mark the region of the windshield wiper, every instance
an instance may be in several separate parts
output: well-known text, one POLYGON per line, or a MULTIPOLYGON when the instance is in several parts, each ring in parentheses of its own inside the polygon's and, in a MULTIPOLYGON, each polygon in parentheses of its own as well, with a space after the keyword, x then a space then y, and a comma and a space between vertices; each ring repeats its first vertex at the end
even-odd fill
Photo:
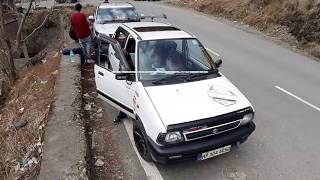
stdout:
POLYGON ((205 73, 190 74, 189 75, 187 79, 189 81, 194 80, 192 79, 198 78, 204 76, 210 75, 218 72, 218 69, 212 69, 210 70, 205 73))
POLYGON ((189 74, 176 73, 172 75, 169 75, 169 76, 153 81, 152 80, 152 84, 157 85, 162 84, 170 80, 170 81, 174 80, 178 78, 184 78, 188 76, 189 74))

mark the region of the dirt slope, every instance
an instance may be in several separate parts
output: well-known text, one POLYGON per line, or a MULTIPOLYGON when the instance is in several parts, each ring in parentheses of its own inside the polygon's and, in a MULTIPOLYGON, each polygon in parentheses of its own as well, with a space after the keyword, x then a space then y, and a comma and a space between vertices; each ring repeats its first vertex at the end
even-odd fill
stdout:
POLYGON ((234 20, 240 21, 255 27, 263 31, 273 26, 278 26, 274 27, 275 31, 282 31, 278 28, 285 30, 296 38, 298 42, 297 45, 302 48, 308 50, 308 52, 317 57, 320 57, 320 0, 213 0, 169 0, 169 3, 180 6, 191 8, 201 12, 225 17, 234 20))

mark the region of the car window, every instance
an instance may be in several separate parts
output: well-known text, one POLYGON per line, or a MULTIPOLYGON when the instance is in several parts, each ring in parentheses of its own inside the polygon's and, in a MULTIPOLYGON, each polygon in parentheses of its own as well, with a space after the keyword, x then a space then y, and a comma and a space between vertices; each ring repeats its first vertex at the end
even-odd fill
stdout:
POLYGON ((190 39, 176 39, 160 40, 140 41, 138 47, 138 64, 139 76, 141 80, 152 80, 160 78, 175 73, 196 73, 199 71, 208 71, 214 68, 212 59, 205 51, 203 47, 197 39, 192 38, 190 39))
POLYGON ((203 64, 203 65, 208 67, 210 66, 209 61, 203 61, 203 59, 206 59, 206 55, 204 51, 204 48, 200 45, 198 40, 194 39, 194 40, 185 41, 187 42, 188 49, 189 51, 188 55, 191 60, 197 61, 199 63, 203 64))
POLYGON ((135 8, 99 8, 97 12, 97 16, 96 19, 97 23, 101 23, 102 24, 106 23, 125 22, 135 21, 139 21, 139 16, 135 8))
POLYGON ((109 43, 108 43, 104 41, 100 41, 99 45, 99 49, 98 64, 99 66, 109 70, 112 71, 113 69, 110 62, 109 55, 109 43))
MULTIPOLYGON (((99 52, 97 65, 115 73, 119 71, 134 71, 134 61, 126 50, 120 47, 119 43, 113 39, 109 37, 104 37, 101 39, 99 39, 99 52)), ((128 44, 128 50, 130 50, 129 48, 130 44, 128 44)))
POLYGON ((136 42, 135 40, 131 35, 128 39, 128 40, 125 47, 124 52, 126 59, 132 71, 133 70, 135 69, 135 52, 136 42))
POLYGON ((117 32, 116 30, 115 38, 119 43, 122 49, 123 48, 124 48, 128 37, 129 35, 130 34, 123 29, 122 28, 118 28, 117 32))

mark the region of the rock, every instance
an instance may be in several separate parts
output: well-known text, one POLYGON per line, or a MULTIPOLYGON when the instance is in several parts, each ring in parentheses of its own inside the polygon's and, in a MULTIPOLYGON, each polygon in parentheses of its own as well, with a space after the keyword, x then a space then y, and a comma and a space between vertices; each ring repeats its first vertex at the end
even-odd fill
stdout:
POLYGON ((97 114, 96 115, 97 118, 102 118, 103 116, 103 114, 101 113, 99 113, 97 114))
POLYGON ((13 125, 16 129, 18 129, 22 128, 26 126, 28 122, 25 120, 18 120, 14 122, 13 125))
POLYGON ((42 81, 41 79, 41 84, 47 84, 48 81, 42 81))
POLYGON ((29 166, 27 167, 32 167, 32 166, 34 163, 33 159, 30 159, 27 164, 29 166))
POLYGON ((87 111, 91 111, 92 107, 91 109, 91 103, 87 104, 85 104, 84 110, 87 111))
POLYGON ((18 112, 19 114, 23 114, 23 113, 25 109, 24 107, 23 107, 19 109, 18 112))
POLYGON ((96 166, 100 167, 104 165, 104 162, 100 159, 99 159, 95 162, 95 166, 96 166))
POLYGON ((43 125, 40 125, 38 129, 41 130, 45 127, 45 124, 41 124, 43 125))
POLYGON ((42 59, 41 61, 43 64, 46 63, 47 59, 46 61, 46 58, 42 59))
POLYGON ((15 167, 14 165, 14 169, 16 173, 17 172, 20 170, 20 163, 17 163, 15 167))
POLYGON ((99 108, 97 111, 97 113, 102 113, 102 108, 99 108))
POLYGON ((56 70, 50 74, 54 75, 57 75, 59 72, 60 71, 56 70))
POLYGON ((56 52, 53 56, 53 58, 54 58, 58 57, 59 53, 60 52, 56 52))
POLYGON ((36 157, 32 157, 32 159, 31 159, 34 164, 38 164, 39 162, 37 158, 36 157))

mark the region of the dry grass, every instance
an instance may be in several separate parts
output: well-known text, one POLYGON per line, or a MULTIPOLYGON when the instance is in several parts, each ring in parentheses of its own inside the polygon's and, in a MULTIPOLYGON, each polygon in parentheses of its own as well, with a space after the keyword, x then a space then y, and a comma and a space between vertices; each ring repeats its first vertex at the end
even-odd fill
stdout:
POLYGON ((0 112, 0 179, 14 179, 22 176, 25 179, 31 179, 35 177, 38 171, 37 170, 41 165, 34 163, 32 166, 21 169, 20 164, 24 164, 22 161, 24 157, 27 161, 34 157, 40 162, 40 157, 42 146, 42 141, 43 125, 45 125, 47 117, 49 113, 51 103, 53 102, 54 94, 54 88, 56 80, 59 63, 59 57, 57 57, 48 59, 46 63, 34 67, 19 73, 19 78, 13 86, 6 100, 4 108, 0 112), (20 129, 16 129, 13 125, 14 121, 24 120, 28 122, 26 126, 20 129), (20 108, 24 108, 23 113, 19 112, 20 108))

